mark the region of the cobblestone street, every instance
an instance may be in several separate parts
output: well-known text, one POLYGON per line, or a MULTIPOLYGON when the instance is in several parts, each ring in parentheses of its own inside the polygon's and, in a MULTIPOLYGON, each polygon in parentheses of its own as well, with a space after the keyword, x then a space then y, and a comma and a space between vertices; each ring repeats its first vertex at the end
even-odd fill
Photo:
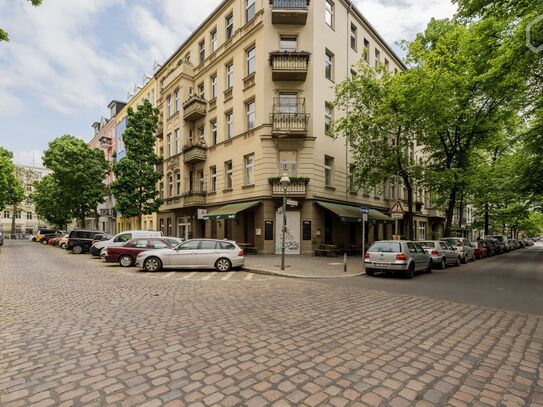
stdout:
POLYGON ((412 406, 543 406, 543 316, 527 314, 344 285, 323 284, 315 281, 236 273, 204 273, 208 280, 189 272, 151 274, 109 266, 86 255, 77 256, 58 249, 25 242, 7 241, 0 254, 0 397, 2 406, 74 406, 78 405, 159 406, 412 406))

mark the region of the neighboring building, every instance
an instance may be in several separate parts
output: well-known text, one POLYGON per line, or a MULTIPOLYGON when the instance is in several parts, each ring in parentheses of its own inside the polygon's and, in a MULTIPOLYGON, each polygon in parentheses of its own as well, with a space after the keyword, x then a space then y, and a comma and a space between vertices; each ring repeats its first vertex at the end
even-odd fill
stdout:
MULTIPOLYGON (((102 149, 106 159, 112 166, 116 161, 116 117, 126 104, 126 103, 113 100, 108 106, 111 116, 107 119, 103 117, 97 122, 93 123, 94 135, 92 139, 88 144, 92 147, 102 149)), ((86 227, 90 229, 101 230, 109 234, 116 234, 116 218, 115 201, 113 196, 109 195, 102 204, 98 206, 98 217, 88 217, 86 227)), ((105 185, 109 186, 114 179, 113 171, 109 171, 105 180, 105 185)))
MULTIPOLYGON (((128 94, 128 102, 118 113, 115 118, 116 126, 115 134, 116 144, 116 161, 123 159, 126 155, 126 151, 122 137, 127 125, 128 108, 136 109, 145 99, 149 100, 152 105, 156 107, 157 99, 157 90, 156 79, 151 76, 145 75, 143 85, 139 86, 135 86, 134 91, 128 94)), ((117 233, 127 230, 143 229, 144 230, 157 230, 157 214, 147 215, 143 216, 141 226, 136 217, 126 218, 119 213, 116 221, 117 225, 116 229, 117 233)), ((161 155, 157 145, 156 153, 161 155)), ((155 69, 161 66, 155 63, 155 69)))
POLYGON ((34 205, 30 197, 34 191, 34 182, 41 179, 52 172, 42 167, 16 165, 15 171, 25 190, 25 199, 17 207, 17 212, 13 214, 13 208, 8 206, 4 209, 0 215, 0 231, 7 235, 12 235, 12 220, 15 215, 16 222, 15 234, 19 236, 35 234, 40 228, 47 228, 51 226, 46 221, 39 218, 35 211, 34 205))
MULTIPOLYGON (((164 178, 159 187, 165 200, 158 217, 159 227, 165 234, 186 238, 195 237, 229 238, 257 247, 260 253, 279 252, 282 216, 278 210, 282 204, 283 189, 278 178, 287 172, 292 181, 287 190, 288 197, 298 202, 287 210, 287 254, 311 253, 322 244, 361 247, 361 228, 359 206, 371 207, 365 242, 392 237, 394 224, 388 213, 397 199, 406 200, 405 190, 391 181, 376 192, 352 190, 349 169, 353 163, 344 136, 330 137, 327 130, 336 113, 330 104, 334 99, 334 86, 353 73, 353 66, 363 57, 371 65, 383 64, 394 72, 403 71, 405 66, 352 4, 341 0, 225 0, 179 48, 156 73, 158 107, 161 111, 163 124, 159 130, 158 146, 164 157, 164 178)), ((415 229, 419 238, 438 237, 442 220, 436 210, 429 214, 425 204, 430 204, 426 194, 419 193, 416 202, 415 229)), ((400 221, 400 234, 405 236, 405 225, 400 221)), ((414 145, 412 154, 419 154, 418 150, 414 145)))

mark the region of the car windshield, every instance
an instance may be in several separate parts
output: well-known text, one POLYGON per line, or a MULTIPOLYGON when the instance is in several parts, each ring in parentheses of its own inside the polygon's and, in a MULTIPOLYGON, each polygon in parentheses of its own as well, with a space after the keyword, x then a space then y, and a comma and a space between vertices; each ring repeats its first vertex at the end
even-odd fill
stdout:
POLYGON ((370 252, 396 253, 401 252, 401 245, 400 243, 390 242, 374 242, 368 250, 370 252))
POLYGON ((431 242, 423 241, 422 242, 418 242, 418 243, 422 248, 427 249, 431 249, 435 248, 435 242, 431 242))
POLYGON ((446 239, 444 240, 454 246, 460 246, 461 244, 461 243, 460 239, 446 239))

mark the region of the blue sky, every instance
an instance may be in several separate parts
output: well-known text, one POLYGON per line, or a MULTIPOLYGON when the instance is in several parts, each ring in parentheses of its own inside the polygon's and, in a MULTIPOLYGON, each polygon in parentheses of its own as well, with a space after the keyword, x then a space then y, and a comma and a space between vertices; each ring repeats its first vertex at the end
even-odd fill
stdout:
MULTIPOLYGON (((34 8, 26 0, 0 0, 1 26, 9 32, 11 39, 10 43, 0 43, 0 145, 14 152, 16 162, 22 164, 41 163, 40 157, 50 141, 63 134, 71 134, 87 141, 92 137, 91 123, 108 114, 107 104, 113 99, 125 100, 129 91, 142 82, 144 73, 151 73, 154 61, 163 62, 204 18, 219 4, 220 0, 97 0, 44 0, 42 7, 34 8)), ((455 9, 448 0, 354 0, 360 10, 391 46, 401 39, 411 39, 415 33, 423 29, 431 17, 451 17, 455 9)))

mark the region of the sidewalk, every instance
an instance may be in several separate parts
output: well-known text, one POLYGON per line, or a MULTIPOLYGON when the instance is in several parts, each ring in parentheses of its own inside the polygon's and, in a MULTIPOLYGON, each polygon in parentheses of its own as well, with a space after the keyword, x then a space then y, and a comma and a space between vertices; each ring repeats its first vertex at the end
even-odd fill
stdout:
POLYGON ((245 257, 245 271, 261 274, 272 275, 294 278, 339 278, 359 276, 365 274, 363 268, 362 260, 360 256, 355 256, 347 257, 347 272, 344 272, 343 257, 322 257, 291 255, 285 256, 285 271, 280 271, 281 255, 249 255, 245 257))

